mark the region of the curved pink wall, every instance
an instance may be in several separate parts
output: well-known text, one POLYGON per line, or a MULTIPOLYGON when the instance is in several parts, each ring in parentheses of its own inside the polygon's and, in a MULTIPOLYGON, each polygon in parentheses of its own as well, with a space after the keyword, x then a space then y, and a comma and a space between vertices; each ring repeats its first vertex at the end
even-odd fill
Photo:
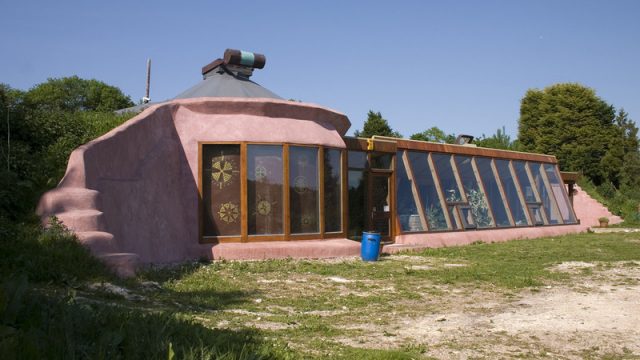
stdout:
POLYGON ((66 173, 58 187, 42 196, 37 212, 44 219, 54 214, 78 235, 79 239, 97 255, 121 271, 121 275, 131 275, 126 267, 140 261, 144 263, 165 263, 211 255, 211 245, 200 245, 198 237, 198 141, 244 141, 311 144, 345 148, 342 136, 351 125, 345 115, 310 104, 268 99, 203 98, 179 100, 152 107, 101 137, 76 149, 70 157, 66 173))

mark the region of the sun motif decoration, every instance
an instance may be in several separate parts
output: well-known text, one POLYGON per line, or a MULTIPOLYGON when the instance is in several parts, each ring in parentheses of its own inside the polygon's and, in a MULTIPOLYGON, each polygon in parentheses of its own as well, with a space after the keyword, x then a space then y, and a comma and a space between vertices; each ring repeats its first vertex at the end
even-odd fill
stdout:
POLYGON ((258 202, 257 207, 257 213, 263 216, 266 216, 270 214, 271 212, 271 203, 265 200, 262 200, 258 202))
POLYGON ((233 175, 239 172, 234 161, 230 160, 223 155, 221 156, 212 158, 212 164, 211 177, 214 183, 221 189, 226 186, 231 184, 233 179, 233 175))
POLYGON ((227 223, 235 223, 239 216, 239 212, 238 205, 230 202, 221 204, 218 215, 221 220, 227 223))
POLYGON ((298 176, 294 178, 294 191, 299 194, 302 194, 306 192, 308 188, 307 187, 307 181, 306 177, 302 176, 298 176))

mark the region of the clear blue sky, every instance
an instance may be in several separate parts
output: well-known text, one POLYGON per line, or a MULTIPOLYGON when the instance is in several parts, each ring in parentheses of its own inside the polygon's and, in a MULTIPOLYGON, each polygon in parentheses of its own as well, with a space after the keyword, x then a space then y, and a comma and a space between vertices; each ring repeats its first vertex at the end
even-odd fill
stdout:
POLYGON ((223 54, 228 47, 264 53, 267 57, 267 67, 254 73, 254 80, 283 97, 319 104, 346 113, 353 125, 349 132, 362 127, 368 109, 380 111, 396 130, 407 136, 436 125, 449 133, 491 134, 503 124, 510 135, 516 136, 520 101, 527 89, 544 87, 559 82, 578 82, 595 89, 598 95, 617 108, 623 107, 635 121, 640 122, 640 1, 299 1, 58 1, 0 0, 0 82, 25 90, 51 77, 77 76, 97 79, 120 88, 136 102, 144 95, 146 58, 153 60, 151 96, 154 101, 170 98, 201 81, 200 68, 223 54))

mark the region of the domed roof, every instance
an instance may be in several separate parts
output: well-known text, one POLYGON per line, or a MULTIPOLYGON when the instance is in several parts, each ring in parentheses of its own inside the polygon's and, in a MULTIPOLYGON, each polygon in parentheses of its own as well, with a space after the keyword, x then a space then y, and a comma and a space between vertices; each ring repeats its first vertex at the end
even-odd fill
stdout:
POLYGON ((250 73, 253 69, 244 69, 238 66, 229 65, 221 62, 216 66, 203 74, 204 78, 201 82, 176 96, 175 99, 179 99, 205 97, 234 97, 257 98, 265 98, 282 99, 280 96, 254 82, 249 79, 250 73))

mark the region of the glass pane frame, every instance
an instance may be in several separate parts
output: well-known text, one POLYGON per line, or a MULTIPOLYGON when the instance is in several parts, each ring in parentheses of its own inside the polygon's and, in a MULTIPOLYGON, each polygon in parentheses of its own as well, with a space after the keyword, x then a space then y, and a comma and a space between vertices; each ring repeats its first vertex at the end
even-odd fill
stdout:
POLYGON ((447 206, 430 156, 430 153, 426 152, 407 151, 406 156, 408 163, 407 171, 412 179, 416 187, 416 192, 420 200, 419 203, 422 210, 419 215, 426 220, 427 227, 427 231, 451 231, 452 227, 447 206))
POLYGON ((541 164, 546 175, 554 197, 562 218, 564 224, 577 224, 577 217, 570 201, 566 187, 560 175, 558 167, 556 164, 541 164), (562 210, 564 206, 565 211, 562 210), (560 206, 562 202, 563 206, 560 206))
POLYGON ((418 192, 408 158, 407 151, 398 151, 396 154, 396 170, 395 174, 396 182, 396 216, 398 219, 400 233, 420 233, 428 231, 428 226, 424 212, 424 208, 418 192), (407 214, 405 208, 411 209, 407 214), (405 190, 405 183, 409 186, 405 190), (403 193, 408 190, 408 194, 403 193), (402 217, 408 217, 405 219, 402 217))
POLYGON ((325 147, 320 149, 322 162, 323 171, 321 172, 322 182, 321 190, 322 194, 324 210, 320 215, 324 214, 322 222, 323 229, 323 233, 333 235, 341 235, 344 230, 344 215, 343 217, 345 206, 344 202, 345 196, 345 183, 346 175, 344 170, 345 156, 345 151, 342 149, 325 147), (338 152, 338 159, 337 164, 333 161, 332 166, 337 165, 338 176, 337 196, 338 206, 334 208, 328 200, 330 195, 327 186, 330 177, 327 170, 327 157, 332 156, 329 154, 338 152), (337 209, 337 217, 338 225, 337 229, 331 228, 328 226, 328 222, 335 216, 328 215, 329 211, 328 210, 330 206, 332 211, 337 209))
POLYGON ((246 172, 247 184, 246 193, 247 201, 248 237, 261 236, 284 236, 289 218, 287 215, 290 201, 288 196, 289 184, 286 168, 289 162, 285 154, 286 149, 283 145, 275 144, 248 144, 246 154, 246 172))
POLYGON ((473 214, 474 221, 478 229, 488 229, 495 228, 495 220, 491 207, 487 201, 486 196, 486 191, 482 182, 475 162, 474 157, 465 155, 455 155, 455 164, 462 183, 462 188, 465 194, 467 201, 467 205, 469 205, 473 214), (483 224, 478 223, 478 218, 481 215, 486 218, 483 224), (465 176, 471 186, 465 186, 466 181, 465 176), (462 164, 466 164, 463 170, 462 164))
POLYGON ((528 210, 529 216, 531 221, 534 226, 541 226, 549 224, 548 219, 542 204, 541 198, 527 161, 519 160, 515 161, 511 160, 511 165, 515 175, 516 175, 515 179, 519 187, 528 210), (531 194, 528 194, 523 184, 524 180, 528 183, 531 194), (517 170, 521 167, 524 172, 517 170), (533 199, 530 199, 529 195, 533 196, 533 199))
POLYGON ((198 141, 198 175, 197 179, 198 193, 198 233, 199 243, 217 243, 240 242, 298 240, 326 239, 346 237, 346 227, 347 221, 346 216, 348 207, 346 194, 347 164, 346 149, 342 148, 303 144, 277 143, 247 142, 220 142, 198 141), (204 225, 203 178, 203 149, 211 145, 231 145, 240 146, 241 172, 241 201, 242 222, 240 236, 205 236, 203 229, 204 225), (249 208, 248 199, 248 183, 247 166, 248 147, 254 145, 279 146, 283 148, 282 162, 284 171, 283 176, 284 182, 283 186, 285 197, 282 206, 286 209, 283 222, 284 230, 282 234, 270 234, 248 235, 248 217, 246 213, 249 208), (320 212, 320 231, 316 233, 292 234, 290 230, 290 212, 289 191, 285 190, 289 188, 289 179, 288 166, 283 165, 289 163, 289 146, 302 147, 310 147, 317 148, 319 153, 317 167, 319 172, 320 212), (324 187, 323 183, 324 169, 321 157, 325 149, 339 151, 339 168, 335 171, 339 172, 339 196, 336 196, 340 202, 338 211, 340 231, 325 232, 324 215, 324 187))
POLYGON ((564 225, 564 221, 557 204, 547 177, 544 168, 544 163, 536 162, 527 162, 527 166, 529 169, 537 189, 541 205, 540 208, 543 209, 547 217, 547 221, 546 225, 564 225), (548 199, 544 198, 541 189, 546 192, 548 199), (546 199, 549 202, 546 205, 546 199))
POLYGON ((494 226, 498 228, 503 228, 514 227, 514 221, 510 209, 506 200, 503 187, 496 170, 493 158, 475 156, 473 160, 476 165, 478 173, 478 177, 481 182, 484 192, 486 201, 493 215, 494 222, 494 226))
POLYGON ((200 231, 203 238, 225 238, 230 239, 242 237, 242 209, 241 205, 242 193, 242 179, 245 175, 241 165, 242 150, 240 144, 224 144, 208 144, 201 149, 200 164, 201 171, 199 176, 201 196, 201 204, 200 231), (218 204, 217 198, 221 197, 218 204))
POLYGON ((523 227, 532 226, 533 224, 530 213, 527 207, 522 190, 518 181, 511 161, 507 159, 494 159, 495 170, 503 191, 503 196, 510 211, 513 221, 514 227, 523 227))
POLYGON ((292 235, 321 234, 321 213, 320 204, 321 188, 320 176, 322 171, 320 161, 321 152, 318 146, 310 146, 288 145, 288 167, 289 187, 287 190, 289 193, 289 233, 292 235), (305 206, 307 202, 311 202, 312 206, 305 206))

